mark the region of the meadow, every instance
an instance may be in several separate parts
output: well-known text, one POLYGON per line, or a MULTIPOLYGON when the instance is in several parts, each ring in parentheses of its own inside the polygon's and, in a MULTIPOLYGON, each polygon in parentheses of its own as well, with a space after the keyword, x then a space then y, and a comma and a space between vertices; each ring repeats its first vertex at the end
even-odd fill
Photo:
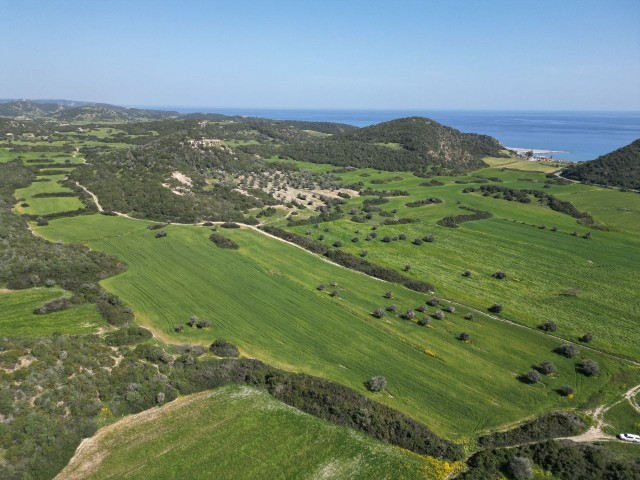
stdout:
MULTIPOLYGON (((551 352, 562 342, 538 331, 515 326, 478 314, 473 322, 463 318, 468 311, 459 307, 454 314, 447 313, 444 320, 432 320, 432 329, 416 324, 422 313, 411 321, 400 318, 400 313, 419 307, 431 298, 328 263, 319 257, 249 229, 219 229, 240 246, 239 250, 218 249, 208 238, 211 228, 171 225, 164 228, 168 236, 157 239, 148 222, 98 215, 56 219, 45 227, 35 227, 38 233, 53 241, 82 242, 96 250, 111 253, 128 264, 128 272, 100 283, 134 308, 137 322, 151 328, 159 338, 170 343, 209 343, 220 337, 237 344, 244 354, 291 371, 299 371, 328 378, 365 393, 364 382, 373 375, 384 375, 388 381, 387 392, 368 395, 425 423, 437 433, 458 439, 469 439, 478 433, 556 408, 585 408, 612 397, 639 378, 640 372, 594 352, 584 350, 582 355, 597 359, 602 368, 601 376, 588 378, 576 372, 576 359, 567 359, 551 352), (543 360, 552 360, 558 368, 558 377, 545 377, 539 385, 528 385, 517 379, 543 360), (212 321, 212 328, 196 329, 185 325, 192 315, 212 321), (372 317, 373 310, 396 303, 397 311, 379 319, 372 317), (570 399, 560 396, 556 390, 565 383, 575 386, 576 398, 570 399), (456 337, 464 330, 472 336, 468 344, 456 337), (184 325, 184 333, 173 332, 176 324, 184 325), (386 291, 393 291, 393 299, 383 298, 386 291), (328 286, 324 291, 316 289, 321 282, 328 286)), ((429 307, 423 316, 431 315, 441 307, 429 307)))
POLYGON ((16 190, 14 196, 19 199, 25 199, 16 206, 17 213, 32 215, 46 215, 77 210, 85 207, 77 196, 64 197, 60 196, 40 197, 34 197, 34 195, 40 195, 55 194, 64 192, 73 193, 70 189, 59 184, 60 181, 67 177, 63 174, 57 175, 43 175, 38 178, 45 181, 33 182, 29 187, 16 190), (21 203, 25 203, 29 206, 23 207, 21 203))
POLYGON ((0 289, 0 336, 39 338, 55 333, 68 334, 81 334, 92 333, 105 326, 104 321, 96 309, 95 305, 87 304, 77 306, 61 311, 38 315, 33 313, 34 310, 52 300, 70 296, 67 292, 57 288, 37 288, 25 290, 12 290, 0 289))
MULTIPOLYGON (((317 239, 322 235, 327 246, 341 240, 344 250, 357 255, 366 249, 368 261, 398 269, 410 265, 409 276, 434 284, 439 295, 485 310, 495 302, 503 305, 502 317, 533 327, 550 320, 559 325, 555 334, 574 342, 588 331, 593 335, 592 347, 640 360, 640 332, 637 327, 640 310, 637 294, 640 281, 640 240, 636 234, 640 229, 640 195, 579 184, 543 186, 546 180, 543 172, 487 168, 464 177, 435 177, 443 186, 419 186, 427 180, 408 174, 363 169, 339 174, 343 184, 359 182, 374 190, 403 190, 409 195, 388 198, 388 202, 378 206, 393 218, 420 219, 418 223, 399 225, 382 225, 389 218, 374 213, 372 219, 362 223, 354 223, 348 214, 342 219, 321 224, 319 230, 309 226, 287 227, 283 219, 268 220, 298 234, 317 239), (518 189, 536 189, 573 203, 579 210, 588 212, 609 231, 598 230, 578 224, 575 218, 534 202, 527 204, 484 196, 480 192, 462 193, 463 188, 485 185, 488 178, 497 178, 499 186, 518 189), (437 221, 445 217, 469 213, 460 206, 492 212, 493 218, 460 224, 458 229, 437 225, 437 221), (409 209, 406 203, 432 197, 439 198, 443 202, 409 209), (412 241, 431 234, 436 241, 416 246, 412 241), (407 239, 386 243, 382 241, 383 237, 405 234, 407 239), (491 276, 498 271, 506 272, 507 279, 497 280, 491 276), (364 241, 375 225, 378 238, 364 241), (465 271, 472 272, 470 277, 462 276, 465 271), (591 239, 581 238, 590 231, 591 239)), ((363 197, 347 199, 343 209, 345 213, 355 207, 360 217, 363 197)), ((329 167, 299 163, 301 167, 326 172, 329 167)), ((518 168, 524 163, 533 168, 536 162, 516 162, 518 168)), ((303 212, 296 219, 312 214, 303 212)))
POLYGON ((318 478, 441 479, 449 469, 442 463, 377 441, 346 428, 332 425, 279 402, 264 391, 232 385, 214 390, 181 398, 167 405, 122 420, 98 432, 59 475, 58 479, 173 479, 179 477, 193 479, 225 478, 244 479, 267 478, 318 478))

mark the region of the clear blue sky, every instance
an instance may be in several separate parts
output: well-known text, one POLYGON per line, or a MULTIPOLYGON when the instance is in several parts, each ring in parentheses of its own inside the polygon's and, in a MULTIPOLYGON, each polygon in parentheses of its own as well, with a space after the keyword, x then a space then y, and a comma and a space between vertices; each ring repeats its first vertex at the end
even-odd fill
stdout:
POLYGON ((440 109, 640 110, 640 1, 636 0, 387 0, 204 1, 68 0, 0 0, 2 23, 0 46, 0 98, 62 98, 132 105, 311 108, 440 109))

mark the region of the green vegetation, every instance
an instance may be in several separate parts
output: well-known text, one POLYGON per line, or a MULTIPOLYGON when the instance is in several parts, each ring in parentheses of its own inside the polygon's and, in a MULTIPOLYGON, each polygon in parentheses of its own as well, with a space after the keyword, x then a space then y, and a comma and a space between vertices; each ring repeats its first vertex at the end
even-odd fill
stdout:
MULTIPOLYGON (((216 338, 225 338, 238 346, 242 352, 279 367, 322 376, 366 393, 363 383, 374 375, 386 376, 389 394, 369 394, 376 400, 403 411, 439 433, 461 438, 545 410, 573 406, 585 406, 617 389, 619 375, 634 377, 633 371, 594 353, 603 368, 600 376, 589 378, 575 375, 575 359, 557 358, 558 377, 545 378, 540 387, 525 385, 515 378, 530 369, 530 364, 545 360, 560 342, 545 335, 477 315, 474 322, 463 319, 468 310, 460 308, 428 329, 388 313, 382 322, 371 315, 377 307, 390 303, 383 298, 390 285, 327 263, 317 257, 248 229, 227 229, 224 234, 240 246, 237 251, 212 247, 207 228, 169 225, 167 238, 159 242, 146 227, 148 223, 117 217, 96 215, 55 220, 36 230, 51 240, 84 241, 93 249, 113 254, 129 265, 126 273, 100 283, 135 309, 136 319, 166 341, 209 344, 216 338), (211 329, 184 328, 183 332, 174 332, 175 324, 185 322, 193 315, 212 321, 211 329), (579 382, 575 399, 565 399, 554 390, 566 382, 579 382), (332 298, 329 290, 322 292, 315 289, 322 282, 335 282, 339 297, 332 298), (455 339, 462 330, 470 333, 473 340, 469 345, 455 339)), ((423 305, 426 297, 397 286, 393 302, 401 306, 399 313, 423 305)))
POLYGON ((24 290, 0 290, 0 310, 2 314, 0 318, 0 336, 31 337, 33 338, 47 336, 54 333, 71 334, 90 333, 105 323, 94 305, 82 305, 46 314, 35 314, 34 310, 55 299, 71 297, 59 288, 37 288, 24 290))
POLYGON ((612 152, 601 156, 594 160, 586 162, 575 163, 561 172, 564 177, 586 183, 609 186, 619 187, 627 189, 640 190, 640 138, 630 144, 612 152))
MULTIPOLYGON (((640 434, 640 412, 627 400, 623 400, 612 407, 605 413, 605 421, 608 425, 607 431, 614 435, 621 433, 631 433, 640 434)), ((638 450, 640 453, 640 446, 638 446, 638 450)))
POLYGON ((124 419, 100 431, 61 474, 66 479, 103 479, 116 477, 125 479, 173 479, 179 477, 194 479, 225 478, 244 479, 267 478, 311 478, 328 475, 332 478, 360 478, 429 479, 438 478, 427 460, 392 446, 386 445, 344 428, 332 425, 294 409, 274 399, 264 391, 242 386, 229 386, 181 398, 168 405, 124 419), (158 457, 157 452, 167 452, 158 457))

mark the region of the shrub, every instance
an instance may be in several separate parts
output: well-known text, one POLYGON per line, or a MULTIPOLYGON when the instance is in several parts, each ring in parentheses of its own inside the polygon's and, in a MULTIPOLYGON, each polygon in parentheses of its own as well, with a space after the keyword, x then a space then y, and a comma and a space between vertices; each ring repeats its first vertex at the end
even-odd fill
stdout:
POLYGON ((228 229, 236 229, 240 228, 240 225, 236 224, 238 223, 230 222, 226 222, 219 225, 223 228, 228 229))
POLYGON ((210 345, 209 350, 215 355, 221 357, 239 357, 239 352, 237 347, 232 344, 221 339, 216 340, 210 345))
POLYGON ((505 272, 500 271, 493 273, 493 277, 497 279, 505 279, 507 275, 505 272))
POLYGON ((411 320, 415 318, 415 314, 414 310, 410 309, 403 314, 403 318, 407 320, 411 320))
POLYGON ((535 370, 530 370, 525 376, 526 381, 531 384, 535 384, 539 382, 540 382, 541 378, 540 374, 535 370))
POLYGON ((421 326, 427 326, 431 324, 431 320, 430 318, 425 316, 417 322, 421 326))
POLYGON ((174 327, 174 331, 178 333, 179 333, 184 331, 184 326, 181 324, 176 324, 174 327))
POLYGON ((421 239, 419 238, 415 238, 417 239, 414 239, 412 243, 415 245, 419 245, 418 246, 423 244, 425 242, 421 239))
POLYGON ((385 314, 385 311, 383 307, 377 307, 373 313, 373 315, 377 318, 383 318, 385 314))
POLYGON ((360 237, 356 236, 351 239, 351 241, 354 243, 358 243, 360 241, 360 237))
POLYGON ((339 297, 339 293, 338 290, 332 290, 332 292, 330 294, 331 297, 339 297))
POLYGON ((322 291, 326 288, 326 285, 323 283, 322 283, 317 286, 317 290, 322 291))
POLYGON ((595 376, 599 374, 600 370, 600 365, 595 361, 590 359, 586 359, 581 362, 580 367, 580 371, 586 376, 595 376))
POLYGON ((445 315, 443 311, 439 310, 437 310, 433 315, 434 318, 440 320, 441 320, 445 318, 445 315))
POLYGON ((456 310, 454 306, 452 305, 445 305, 447 306, 443 307, 443 310, 450 313, 455 313, 456 310))
POLYGON ((501 304, 493 304, 492 306, 488 308, 488 311, 492 313, 499 314, 502 312, 503 308, 501 304))
POLYGON ((401 240, 406 240, 407 236, 406 234, 400 234, 399 236, 398 234, 398 239, 401 240))
POLYGON ((433 235, 427 235, 422 239, 426 242, 431 243, 435 241, 435 239, 433 235))
POLYGON ((206 328, 210 328, 211 326, 211 322, 208 320, 201 320, 196 324, 197 328, 201 329, 206 328))
POLYGON ((373 392, 377 392, 382 390, 386 388, 387 382, 384 376, 373 376, 366 384, 368 389, 373 392))
POLYGON ((221 248, 232 249, 238 249, 239 245, 232 240, 222 235, 213 233, 215 234, 210 235, 209 238, 215 245, 221 248))
POLYGON ((462 276, 463 275, 465 277, 470 277, 472 276, 472 272, 467 270, 468 271, 463 272, 462 276))
POLYGON ((434 297, 428 301, 427 304, 430 306, 435 306, 439 304, 440 303, 440 299, 436 297, 434 297))
POLYGON ((160 231, 155 234, 155 238, 163 238, 167 236, 167 232, 162 230, 163 231, 160 231))
POLYGON ((336 240, 333 245, 334 247, 339 248, 343 246, 343 242, 340 240, 336 240))
POLYGON ((368 255, 368 251, 366 250, 362 250, 360 253, 360 257, 364 257, 363 258, 367 256, 368 255))
POLYGON ((546 375, 557 372, 557 370, 555 366, 552 362, 548 361, 544 361, 540 364, 539 369, 539 371, 544 374, 546 375))
POLYGON ((593 337, 591 333, 587 333, 578 339, 582 342, 587 343, 591 342, 593 337))
POLYGON ((424 305, 420 305, 417 309, 417 311, 422 313, 426 311, 427 307, 426 304, 422 304, 424 305))
POLYGON ((559 354, 567 358, 571 358, 575 357, 578 353, 578 350, 576 346, 572 344, 563 344, 555 349, 554 351, 559 354))
POLYGON ((390 299, 393 298, 393 293, 391 291, 387 291, 384 295, 384 298, 390 299))
POLYGON ((467 313, 464 318, 467 320, 473 320, 474 318, 474 314, 472 313, 467 313))
POLYGON ((538 327, 541 330, 549 332, 554 332, 557 330, 557 326, 555 322, 551 321, 546 321, 538 327))
POLYGON ((387 307, 387 311, 391 312, 393 313, 397 311, 397 305, 393 304, 391 304, 391 305, 387 307))
POLYGON ((45 226, 49 224, 48 220, 45 218, 40 216, 36 218, 36 222, 38 226, 45 226))
POLYGON ((403 271, 406 272, 410 270, 411 268, 412 267, 408 264, 403 267, 403 271))
POLYGON ((464 342, 468 342, 470 339, 470 334, 466 332, 462 332, 458 337, 458 339, 464 341, 464 342))
POLYGON ((563 385, 560 389, 561 396, 562 395, 566 397, 569 397, 574 395, 574 388, 568 385, 563 385))

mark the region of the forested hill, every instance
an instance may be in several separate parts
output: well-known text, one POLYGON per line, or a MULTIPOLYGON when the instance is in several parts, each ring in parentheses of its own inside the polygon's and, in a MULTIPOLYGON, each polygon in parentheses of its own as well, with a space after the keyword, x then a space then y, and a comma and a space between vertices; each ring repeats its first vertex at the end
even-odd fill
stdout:
POLYGON ((630 144, 607 154, 603 155, 592 161, 577 163, 566 169, 562 172, 562 176, 585 183, 591 183, 600 185, 613 186, 629 189, 640 190, 640 138, 630 144))
POLYGON ((280 155, 316 163, 329 163, 342 166, 369 167, 392 171, 437 172, 460 173, 485 166, 481 158, 487 156, 500 156, 504 147, 494 138, 484 135, 464 133, 429 119, 420 117, 409 117, 336 134, 330 137, 309 140, 284 146, 280 150, 280 155))

